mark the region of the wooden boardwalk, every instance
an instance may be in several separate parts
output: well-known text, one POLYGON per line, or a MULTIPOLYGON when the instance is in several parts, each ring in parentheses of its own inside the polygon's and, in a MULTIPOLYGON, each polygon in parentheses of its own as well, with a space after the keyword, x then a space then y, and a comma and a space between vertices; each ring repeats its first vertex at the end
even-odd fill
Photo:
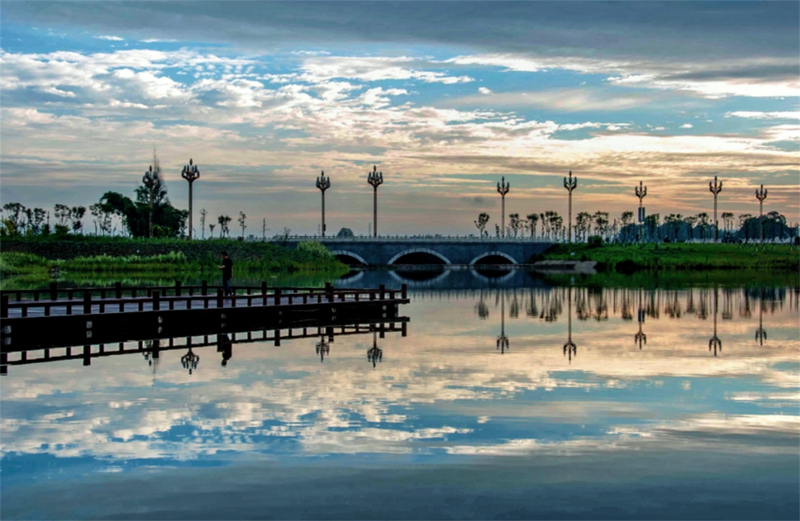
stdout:
POLYGON ((48 290, 6 291, 0 293, 0 354, 7 360, 6 354, 32 349, 171 337, 212 334, 259 329, 280 331, 288 326, 335 324, 358 320, 381 320, 389 322, 398 316, 399 306, 408 302, 406 285, 399 289, 388 289, 383 286, 370 289, 349 288, 339 289, 327 284, 324 288, 266 287, 238 287, 234 296, 224 297, 220 287, 207 285, 183 287, 178 283, 174 286, 146 287, 127 287, 60 289, 52 286, 48 290))

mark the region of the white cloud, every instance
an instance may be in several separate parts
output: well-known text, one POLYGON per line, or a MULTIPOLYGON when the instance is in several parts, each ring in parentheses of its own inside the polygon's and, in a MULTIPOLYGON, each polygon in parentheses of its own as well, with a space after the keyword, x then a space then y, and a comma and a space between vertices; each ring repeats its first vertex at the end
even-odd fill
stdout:
POLYGON ((124 39, 120 37, 109 35, 103 35, 99 36, 96 36, 93 38, 98 39, 110 41, 124 41, 124 39))
POLYGON ((693 128, 693 125, 689 123, 685 123, 680 126, 681 129, 689 129, 693 128))
POLYGON ((789 119, 800 120, 800 111, 779 111, 771 112, 749 111, 735 111, 726 113, 725 117, 735 117, 751 119, 789 119))
POLYGON ((336 57, 313 57, 306 60, 301 67, 304 72, 300 79, 315 83, 338 78, 353 79, 370 82, 374 81, 395 80, 418 80, 428 83, 440 83, 449 84, 470 82, 475 80, 467 76, 451 76, 441 72, 425 71, 415 69, 414 65, 424 63, 410 57, 336 57))
POLYGON ((486 95, 492 94, 492 91, 489 89, 485 87, 479 87, 478 90, 479 93, 486 95))
POLYGON ((166 43, 177 42, 177 40, 175 39, 168 39, 150 38, 152 39, 147 39, 141 40, 141 42, 146 43, 166 43))

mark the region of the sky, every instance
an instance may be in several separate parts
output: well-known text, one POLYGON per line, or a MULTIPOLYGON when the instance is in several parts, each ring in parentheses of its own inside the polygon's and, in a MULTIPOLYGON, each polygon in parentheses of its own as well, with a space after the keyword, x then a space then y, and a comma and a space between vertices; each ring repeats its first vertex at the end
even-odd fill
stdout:
POLYGON ((202 172, 194 187, 195 229, 199 235, 199 209, 206 208, 210 216, 247 214, 247 234, 261 235, 263 218, 271 236, 287 227, 294 233, 317 233, 321 199, 314 180, 324 170, 332 185, 325 195, 328 233, 347 227, 364 234, 372 220, 372 191, 366 176, 375 164, 385 179, 379 190, 379 229, 382 234, 477 234, 473 222, 482 211, 491 214, 490 229, 500 220, 500 198, 495 186, 502 177, 511 183, 505 213, 568 212, 563 178, 571 170, 579 182, 573 196, 573 212, 606 210, 614 217, 639 205, 633 189, 642 181, 648 188, 647 213, 691 215, 714 210, 708 183, 717 175, 723 182, 718 212, 759 213, 754 191, 761 183, 769 190, 763 211, 780 211, 793 223, 800 220, 800 24, 800 4, 793 2, 725 2, 409 3, 103 2, 92 3, 3 2, 0 6, 0 200, 47 208, 57 203, 89 206, 109 189, 131 195, 157 149, 172 203, 188 209, 188 185, 179 174, 191 157, 202 172))

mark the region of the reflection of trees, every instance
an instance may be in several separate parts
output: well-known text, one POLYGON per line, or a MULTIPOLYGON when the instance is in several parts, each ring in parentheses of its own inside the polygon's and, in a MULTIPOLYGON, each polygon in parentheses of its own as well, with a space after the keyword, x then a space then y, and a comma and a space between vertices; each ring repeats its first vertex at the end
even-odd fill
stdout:
POLYGON ((542 303, 539 319, 543 319, 547 322, 553 322, 557 320, 558 315, 562 310, 560 301, 557 296, 555 291, 549 291, 545 293, 542 303))
POLYGON ((315 344, 316 354, 320 356, 320 361, 324 363, 324 357, 330 353, 330 344, 326 340, 324 335, 321 335, 319 342, 315 344))
POLYGON ((519 318, 519 310, 520 308, 517 295, 516 289, 513 293, 512 300, 510 304, 510 309, 509 314, 510 318, 519 318))
POLYGON ((526 308, 526 315, 529 317, 538 317, 539 313, 536 301, 535 294, 532 288, 529 293, 529 297, 528 302, 526 308))
POLYGON ((485 319, 489 317, 489 310, 484 300, 484 295, 482 290, 480 296, 479 302, 475 306, 475 310, 478 315, 480 319, 485 319))
POLYGON ((666 299, 664 308, 664 312, 671 318, 680 318, 682 313, 681 306, 677 291, 672 291, 670 297, 666 299))

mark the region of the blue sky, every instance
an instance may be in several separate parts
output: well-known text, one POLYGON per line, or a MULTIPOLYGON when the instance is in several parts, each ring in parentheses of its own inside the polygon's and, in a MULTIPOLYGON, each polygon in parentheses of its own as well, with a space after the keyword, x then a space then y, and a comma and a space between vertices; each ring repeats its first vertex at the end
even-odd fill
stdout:
POLYGON ((753 189, 762 182, 771 190, 764 209, 784 212, 792 222, 800 219, 799 156, 798 3, 669 3, 251 3, 4 3, 0 9, 0 101, 2 105, 2 200, 50 208, 56 203, 91 205, 108 189, 131 193, 157 147, 173 202, 186 208, 187 187, 179 172, 191 156, 203 173, 195 188, 195 209, 206 208, 211 215, 247 213, 250 233, 266 218, 270 229, 314 233, 319 221, 319 196, 313 181, 322 169, 333 179, 326 197, 328 229, 335 231, 344 225, 364 234, 371 215, 371 189, 364 178, 374 163, 385 174, 379 197, 383 233, 471 233, 477 213, 488 211, 496 223, 500 214, 494 179, 504 175, 513 181, 506 212, 567 211, 561 178, 571 169, 580 179, 574 202, 575 212, 604 210, 616 215, 637 205, 632 187, 641 179, 648 185, 648 212, 693 214, 713 208, 706 184, 715 174, 725 179, 719 211, 757 213, 753 189))

